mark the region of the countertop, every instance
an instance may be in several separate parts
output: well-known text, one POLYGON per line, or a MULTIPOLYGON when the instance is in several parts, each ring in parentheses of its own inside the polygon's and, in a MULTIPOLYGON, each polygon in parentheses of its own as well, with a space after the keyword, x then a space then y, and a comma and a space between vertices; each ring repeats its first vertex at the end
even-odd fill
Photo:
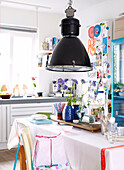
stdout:
POLYGON ((63 97, 37 97, 39 98, 32 97, 29 97, 25 98, 16 98, 4 99, 0 99, 0 105, 7 104, 21 104, 36 103, 45 103, 60 102, 65 102, 65 98, 63 97))

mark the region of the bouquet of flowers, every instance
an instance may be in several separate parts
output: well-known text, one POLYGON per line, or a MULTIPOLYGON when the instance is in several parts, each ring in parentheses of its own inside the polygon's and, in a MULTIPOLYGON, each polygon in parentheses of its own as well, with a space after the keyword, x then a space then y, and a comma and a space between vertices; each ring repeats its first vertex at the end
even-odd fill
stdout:
POLYGON ((64 80, 61 78, 59 78, 58 81, 58 88, 59 90, 63 90, 65 94, 66 92, 67 96, 66 95, 65 99, 67 102, 67 106, 71 106, 73 101, 73 103, 76 103, 76 96, 73 96, 73 93, 75 89, 75 87, 78 83, 79 82, 75 79, 71 79, 72 83, 72 87, 70 91, 69 88, 67 85, 67 83, 68 79, 64 79, 64 80))

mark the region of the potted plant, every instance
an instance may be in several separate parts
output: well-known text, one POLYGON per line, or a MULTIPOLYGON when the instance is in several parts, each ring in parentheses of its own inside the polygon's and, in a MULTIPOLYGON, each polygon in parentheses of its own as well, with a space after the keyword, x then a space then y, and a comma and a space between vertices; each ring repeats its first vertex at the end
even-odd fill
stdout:
POLYGON ((77 111, 79 109, 79 105, 76 104, 77 100, 76 96, 72 96, 73 92, 74 89, 76 84, 78 84, 78 81, 75 79, 71 79, 73 84, 72 87, 71 91, 69 92, 67 88, 66 92, 68 95, 69 96, 65 97, 66 102, 67 100, 67 105, 65 111, 65 121, 69 122, 67 121, 73 121, 73 119, 78 119, 78 117, 76 113, 76 109, 77 111), (72 108, 72 104, 73 102, 74 109, 72 108))

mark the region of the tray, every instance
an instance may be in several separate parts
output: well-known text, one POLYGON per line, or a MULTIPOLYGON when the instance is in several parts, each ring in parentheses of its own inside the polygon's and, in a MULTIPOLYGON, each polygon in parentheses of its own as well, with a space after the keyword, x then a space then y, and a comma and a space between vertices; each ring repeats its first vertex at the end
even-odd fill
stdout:
POLYGON ((70 122, 66 122, 63 120, 51 119, 52 121, 57 122, 58 122, 58 124, 64 123, 65 124, 80 128, 91 131, 93 133, 95 131, 101 130, 101 124, 96 124, 82 123, 84 122, 80 123, 76 123, 78 124, 70 122))

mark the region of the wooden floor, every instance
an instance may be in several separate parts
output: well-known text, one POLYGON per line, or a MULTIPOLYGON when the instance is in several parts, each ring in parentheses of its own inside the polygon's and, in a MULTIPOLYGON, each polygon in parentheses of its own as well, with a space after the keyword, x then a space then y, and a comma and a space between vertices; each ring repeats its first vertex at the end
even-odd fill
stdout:
MULTIPOLYGON (((13 170, 14 162, 16 153, 16 149, 10 149, 12 150, 7 151, 9 150, 0 150, 0 170, 13 170)), ((17 170, 21 169, 18 167, 20 166, 19 162, 19 158, 18 156, 17 167, 16 165, 16 170, 17 170)))

